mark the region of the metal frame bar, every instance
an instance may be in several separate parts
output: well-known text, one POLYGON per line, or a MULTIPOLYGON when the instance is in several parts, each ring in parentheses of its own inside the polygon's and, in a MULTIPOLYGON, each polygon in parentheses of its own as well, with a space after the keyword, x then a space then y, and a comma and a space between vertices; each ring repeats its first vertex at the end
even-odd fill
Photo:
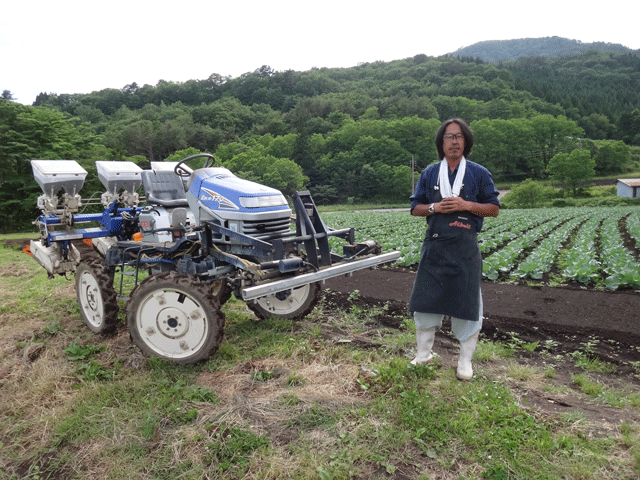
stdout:
POLYGON ((400 252, 395 251, 342 264, 335 265, 319 271, 305 274, 261 285, 245 288, 242 291, 242 298, 246 301, 255 299, 315 282, 324 280, 382 264, 396 261, 400 256, 400 252))

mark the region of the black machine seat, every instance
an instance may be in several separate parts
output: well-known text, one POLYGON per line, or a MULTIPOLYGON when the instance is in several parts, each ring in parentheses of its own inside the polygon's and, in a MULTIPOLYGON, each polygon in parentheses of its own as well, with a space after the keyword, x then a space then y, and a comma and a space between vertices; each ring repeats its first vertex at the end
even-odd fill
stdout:
POLYGON ((152 170, 143 170, 141 176, 147 203, 163 206, 168 208, 181 207, 188 207, 183 183, 181 178, 172 171, 152 170))

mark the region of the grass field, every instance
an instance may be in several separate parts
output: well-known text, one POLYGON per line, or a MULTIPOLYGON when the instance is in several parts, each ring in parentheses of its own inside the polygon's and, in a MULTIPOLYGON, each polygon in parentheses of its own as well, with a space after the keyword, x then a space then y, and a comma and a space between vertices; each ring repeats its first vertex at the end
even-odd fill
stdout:
POLYGON ((503 344, 482 339, 474 359, 476 374, 472 382, 458 382, 444 346, 434 364, 415 368, 407 364, 415 349, 413 322, 407 317, 397 318, 401 328, 387 328, 376 320, 386 307, 358 304, 356 291, 350 309, 336 310, 328 293, 311 315, 301 322, 274 319, 258 322, 243 302, 233 299, 224 306, 227 321, 223 346, 207 361, 196 365, 180 366, 144 357, 130 341, 124 323, 109 336, 94 335, 82 323, 71 281, 64 278, 47 279, 45 272, 19 250, 3 246, 0 239, 0 479, 350 479, 398 478, 409 479, 637 479, 640 475, 640 361, 633 378, 616 375, 616 365, 591 357, 588 341, 581 350, 565 355, 554 355, 552 345, 528 344, 515 337, 503 344))

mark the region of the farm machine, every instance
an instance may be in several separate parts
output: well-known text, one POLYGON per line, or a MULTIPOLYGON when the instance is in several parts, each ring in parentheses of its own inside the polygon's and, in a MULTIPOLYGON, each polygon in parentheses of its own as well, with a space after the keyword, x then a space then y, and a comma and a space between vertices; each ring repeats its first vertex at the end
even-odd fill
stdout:
POLYGON ((31 160, 33 173, 44 194, 37 199, 42 214, 35 221, 41 236, 30 244, 31 256, 52 276, 74 273, 76 295, 83 321, 95 334, 114 330, 118 320, 119 300, 126 300, 126 322, 132 339, 143 353, 179 363, 193 363, 206 359, 215 352, 222 340, 225 320, 221 307, 232 295, 244 301, 259 319, 274 316, 296 319, 307 315, 317 303, 323 280, 396 261, 399 252, 382 253, 379 244, 372 240, 356 243, 354 228, 332 229, 323 222, 308 191, 298 192, 291 197, 295 214, 280 191, 238 177, 222 166, 216 166, 214 156, 205 153, 190 156, 178 162, 151 162, 151 168, 145 171, 132 162, 114 161, 96 161, 97 173, 106 190, 99 201, 90 199, 85 206, 79 192, 88 173, 76 162, 69 160, 31 160), (342 238, 342 255, 332 252, 329 237, 342 238), (83 255, 77 245, 81 241, 92 246, 89 255, 83 255), (101 213, 81 213, 90 204, 101 213), (142 198, 137 191, 140 186, 145 190, 142 198), (203 165, 193 169, 188 163, 203 165))

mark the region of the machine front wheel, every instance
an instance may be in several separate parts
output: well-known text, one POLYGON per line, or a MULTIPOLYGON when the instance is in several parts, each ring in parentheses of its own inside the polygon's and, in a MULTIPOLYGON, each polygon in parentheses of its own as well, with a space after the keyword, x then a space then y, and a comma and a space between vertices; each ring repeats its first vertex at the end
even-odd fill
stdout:
POLYGON ((218 301, 221 308, 229 299, 232 295, 232 288, 224 280, 220 280, 211 284, 211 293, 218 301))
POLYGON ((201 283, 194 277, 173 272, 167 272, 150 276, 133 291, 126 308, 127 323, 132 339, 145 354, 158 357, 178 363, 185 364, 195 363, 208 358, 216 351, 223 337, 225 317, 220 310, 219 302, 212 293, 210 286, 201 283))
POLYGON ((75 285, 76 295, 82 318, 91 331, 95 333, 106 333, 113 330, 117 323, 118 307, 115 290, 113 286, 113 272, 105 267, 99 260, 81 262, 76 269, 75 276, 75 285))
POLYGON ((316 282, 282 292, 272 294, 247 302, 248 308, 253 311, 258 318, 263 319, 270 317, 276 317, 292 319, 298 319, 302 318, 311 312, 317 303, 320 297, 320 284, 316 282))

